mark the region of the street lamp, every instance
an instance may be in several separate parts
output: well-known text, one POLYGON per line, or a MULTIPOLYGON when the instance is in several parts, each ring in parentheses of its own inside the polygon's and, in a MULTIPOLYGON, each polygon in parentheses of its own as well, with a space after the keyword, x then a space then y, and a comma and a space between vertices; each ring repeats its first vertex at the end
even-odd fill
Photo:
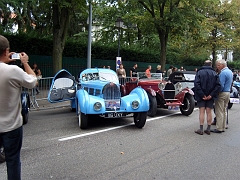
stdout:
POLYGON ((120 57, 120 31, 123 26, 123 21, 121 17, 118 17, 118 18, 115 23, 116 23, 116 27, 118 27, 118 57, 120 57))
POLYGON ((87 58, 87 68, 91 68, 91 46, 92 36, 91 38, 92 34, 92 4, 91 0, 89 2, 89 15, 88 20, 89 24, 88 31, 88 43, 87 58))

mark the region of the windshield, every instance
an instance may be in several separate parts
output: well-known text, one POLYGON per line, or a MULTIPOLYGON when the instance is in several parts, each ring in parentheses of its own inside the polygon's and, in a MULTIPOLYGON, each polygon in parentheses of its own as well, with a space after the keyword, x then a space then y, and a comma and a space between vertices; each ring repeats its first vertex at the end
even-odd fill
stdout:
POLYGON ((147 77, 147 76, 145 72, 138 72, 137 75, 139 79, 143 79, 156 80, 157 79, 158 80, 162 80, 163 76, 162 73, 150 73, 151 77, 147 77))
POLYGON ((99 79, 102 80, 113 82, 114 81, 118 81, 118 79, 116 75, 112 73, 103 72, 99 72, 99 79))
POLYGON ((195 79, 195 74, 184 74, 185 80, 190 81, 194 81, 195 79))

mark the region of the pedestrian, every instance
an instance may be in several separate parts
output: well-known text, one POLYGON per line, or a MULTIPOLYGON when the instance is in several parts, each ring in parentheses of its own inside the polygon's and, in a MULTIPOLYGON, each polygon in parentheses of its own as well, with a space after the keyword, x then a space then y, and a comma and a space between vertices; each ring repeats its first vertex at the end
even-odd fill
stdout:
POLYGON ((135 65, 130 69, 130 77, 137 77, 137 69, 136 71, 137 67, 137 63, 133 64, 135 65))
POLYGON ((10 59, 13 52, 9 52, 9 41, 5 37, 0 35, 0 83, 0 121, 0 147, 3 146, 5 151, 6 162, 7 170, 7 175, 8 179, 15 180, 21 180, 21 170, 20 153, 22 145, 23 130, 22 127, 23 122, 21 112, 21 92, 22 86, 31 89, 36 85, 37 79, 35 74, 29 65, 28 62, 29 59, 27 54, 23 52, 19 53, 20 60, 26 72, 23 71, 23 69, 15 65, 6 64, 17 60, 10 59))
POLYGON ((149 78, 151 78, 151 65, 148 65, 148 67, 145 72, 145 76, 149 78))
POLYGON ((156 73, 164 73, 161 69, 161 65, 157 65, 157 68, 156 73))
POLYGON ((180 71, 184 71, 184 69, 182 65, 179 70, 180 71))
POLYGON ((195 98, 197 102, 197 106, 199 107, 199 117, 200 129, 199 129, 194 132, 200 135, 203 135, 203 132, 204 132, 209 135, 210 135, 211 126, 212 120, 212 112, 214 101, 214 99, 216 99, 221 86, 219 80, 218 76, 216 72, 212 67, 212 63, 210 60, 206 60, 203 66, 197 71, 194 82, 194 90, 195 98), (203 131, 204 119, 205 119, 205 112, 207 116, 207 129, 203 131))
POLYGON ((122 63, 121 65, 120 63, 119 67, 116 72, 119 79, 121 85, 124 85, 125 84, 126 76, 126 72, 122 63))
POLYGON ((232 71, 227 67, 227 64, 225 60, 217 60, 216 62, 216 66, 219 72, 219 77, 221 86, 220 91, 218 97, 215 101, 215 105, 216 123, 216 129, 211 130, 211 132, 217 133, 221 133, 225 131, 226 126, 227 112, 228 103, 230 98, 230 91, 232 83, 233 77, 232 71))
POLYGON ((111 69, 111 66, 107 66, 108 69, 111 69))
POLYGON ((169 77, 172 72, 172 71, 174 67, 171 65, 170 66, 167 72, 167 77, 169 77))
MULTIPOLYGON (((32 68, 32 69, 36 75, 36 76, 38 80, 39 81, 42 77, 41 71, 38 67, 37 63, 35 62, 34 61, 32 68)), ((34 88, 33 91, 35 92, 32 94, 37 95, 41 92, 40 91, 38 88, 38 82, 37 84, 34 88)))

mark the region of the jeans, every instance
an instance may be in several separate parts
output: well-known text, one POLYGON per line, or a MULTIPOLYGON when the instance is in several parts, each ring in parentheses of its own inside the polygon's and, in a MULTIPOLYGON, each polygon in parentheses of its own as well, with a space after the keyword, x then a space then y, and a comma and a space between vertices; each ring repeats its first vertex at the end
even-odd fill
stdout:
POLYGON ((3 145, 5 153, 6 162, 7 168, 7 172, 8 180, 21 180, 21 170, 20 153, 22 145, 22 143, 23 131, 22 126, 18 128, 9 132, 1 133, 0 134, 0 148, 2 144, 3 145))

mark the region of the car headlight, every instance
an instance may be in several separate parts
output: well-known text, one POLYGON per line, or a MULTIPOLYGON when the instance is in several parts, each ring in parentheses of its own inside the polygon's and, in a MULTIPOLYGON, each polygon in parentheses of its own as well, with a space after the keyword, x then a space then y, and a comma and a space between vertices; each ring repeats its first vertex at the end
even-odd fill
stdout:
POLYGON ((133 109, 137 109, 139 106, 139 102, 135 100, 132 102, 132 107, 133 109))
POLYGON ((102 104, 100 102, 96 102, 94 105, 94 109, 95 111, 99 111, 102 107, 102 104))
POLYGON ((158 86, 159 89, 162 90, 165 88, 165 84, 161 83, 159 83, 158 86))
POLYGON ((179 90, 183 89, 182 88, 182 84, 181 83, 177 83, 176 85, 176 89, 179 90))

